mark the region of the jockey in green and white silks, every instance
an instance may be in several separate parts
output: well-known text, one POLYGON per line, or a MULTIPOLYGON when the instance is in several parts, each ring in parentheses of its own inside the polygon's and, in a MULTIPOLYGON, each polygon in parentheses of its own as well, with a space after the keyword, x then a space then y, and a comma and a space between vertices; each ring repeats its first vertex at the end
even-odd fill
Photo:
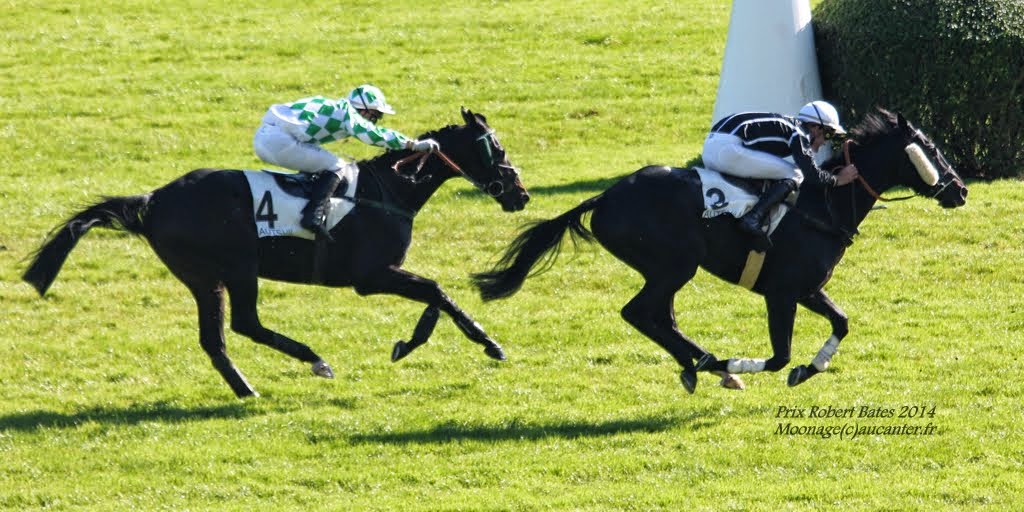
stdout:
POLYGON ((341 182, 337 172, 351 163, 323 148, 322 144, 353 137, 367 144, 393 150, 436 151, 440 146, 432 139, 414 140, 397 131, 375 125, 384 114, 394 114, 394 109, 389 105, 380 89, 371 85, 361 85, 351 91, 348 97, 332 100, 319 95, 288 103, 274 104, 266 112, 253 140, 253 146, 258 157, 265 162, 301 172, 318 173, 318 178, 301 223, 306 228, 331 238, 324 225, 330 197, 341 182))

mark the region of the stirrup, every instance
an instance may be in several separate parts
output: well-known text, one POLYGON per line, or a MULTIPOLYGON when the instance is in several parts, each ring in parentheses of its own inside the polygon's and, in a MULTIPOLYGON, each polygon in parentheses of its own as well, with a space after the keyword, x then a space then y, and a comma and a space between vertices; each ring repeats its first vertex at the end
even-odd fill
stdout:
POLYGON ((761 226, 755 226, 753 223, 744 221, 745 216, 737 223, 740 230, 751 238, 752 246, 755 251, 760 252, 764 252, 772 247, 772 243, 768 235, 761 226))
POLYGON ((331 242, 335 242, 333 238, 326 226, 326 219, 321 215, 319 221, 304 218, 300 220, 300 226, 314 233, 315 236, 323 238, 331 242))
POLYGON ((749 213, 743 216, 738 219, 738 224, 741 231, 751 235, 755 235, 758 233, 764 233, 763 225, 764 223, 764 216, 760 216, 760 218, 754 219, 749 213))
POLYGON ((324 224, 318 224, 316 228, 313 231, 316 235, 330 242, 334 242, 335 241, 329 231, 324 224))
POLYGON ((319 237, 321 237, 326 240, 333 243, 335 241, 333 237, 327 228, 325 222, 317 225, 312 231, 319 237))

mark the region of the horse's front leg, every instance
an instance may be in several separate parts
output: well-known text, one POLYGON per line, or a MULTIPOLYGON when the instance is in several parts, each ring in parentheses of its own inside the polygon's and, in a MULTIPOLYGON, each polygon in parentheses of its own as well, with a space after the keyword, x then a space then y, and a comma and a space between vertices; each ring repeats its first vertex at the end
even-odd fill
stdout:
POLYGON ((501 347, 485 333, 480 325, 473 320, 464 312, 447 296, 436 282, 416 275, 395 267, 387 267, 371 274, 355 284, 355 291, 361 295, 376 294, 394 294, 428 305, 417 324, 410 342, 397 341, 392 353, 392 360, 396 361, 406 356, 413 350, 427 341, 435 326, 439 310, 451 317, 458 328, 471 340, 484 346, 486 355, 498 360, 505 360, 505 355, 501 347))
POLYGON ((802 383, 811 377, 826 370, 830 364, 832 358, 837 352, 840 341, 848 334, 848 317, 826 294, 822 289, 799 301, 801 305, 813 312, 825 317, 830 321, 832 329, 831 335, 809 365, 799 365, 792 370, 788 379, 788 386, 795 386, 802 383))
POLYGON ((769 332, 773 353, 772 357, 768 359, 746 358, 732 358, 726 361, 710 360, 703 359, 698 362, 697 369, 701 371, 726 372, 731 374, 750 373, 765 371, 778 371, 784 368, 790 362, 791 345, 796 309, 796 301, 785 297, 773 297, 765 296, 768 315, 769 332))

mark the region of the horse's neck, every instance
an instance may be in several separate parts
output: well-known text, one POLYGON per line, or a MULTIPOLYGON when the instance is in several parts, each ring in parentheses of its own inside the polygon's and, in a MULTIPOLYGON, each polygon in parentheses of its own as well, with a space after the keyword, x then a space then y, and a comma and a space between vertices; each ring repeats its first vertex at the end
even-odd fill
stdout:
POLYGON ((360 179, 360 188, 365 197, 392 203, 411 212, 418 212, 437 190, 451 175, 444 169, 437 169, 437 159, 429 158, 420 171, 413 174, 418 164, 414 161, 406 164, 397 171, 393 167, 396 162, 413 154, 407 151, 398 151, 382 155, 368 161, 361 162, 361 172, 371 179, 360 179))
POLYGON ((854 157, 853 162, 858 168, 860 178, 849 185, 835 190, 836 197, 833 202, 833 211, 841 226, 854 232, 874 207, 878 200, 873 194, 868 191, 868 186, 873 191, 880 195, 892 188, 893 184, 885 176, 887 163, 880 161, 876 158, 859 158, 854 157))

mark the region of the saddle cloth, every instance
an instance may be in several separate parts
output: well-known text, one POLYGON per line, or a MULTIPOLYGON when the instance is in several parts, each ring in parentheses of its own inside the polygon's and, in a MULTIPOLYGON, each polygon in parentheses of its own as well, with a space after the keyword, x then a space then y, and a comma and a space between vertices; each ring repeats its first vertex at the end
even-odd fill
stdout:
MULTIPOLYGON (((724 214, 729 214, 737 218, 741 217, 755 205, 759 197, 748 189, 734 182, 736 178, 727 177, 716 171, 699 167, 693 167, 698 173, 701 182, 705 205, 705 209, 702 215, 705 218, 712 218, 724 214)), ((774 206, 768 213, 769 227, 768 233, 771 234, 779 224, 789 208, 787 202, 785 201, 774 206)))
MULTIPOLYGON (((259 237, 283 237, 288 236, 315 240, 315 234, 299 225, 302 212, 308 202, 308 180, 297 173, 290 173, 267 170, 247 170, 242 172, 247 180, 252 194, 254 219, 259 237)), ((331 205, 327 217, 327 229, 334 228, 355 206, 354 200, 347 200, 334 197, 330 201, 331 205)), ((353 199, 357 188, 359 170, 356 165, 347 165, 337 173, 347 185, 344 196, 353 199)))

